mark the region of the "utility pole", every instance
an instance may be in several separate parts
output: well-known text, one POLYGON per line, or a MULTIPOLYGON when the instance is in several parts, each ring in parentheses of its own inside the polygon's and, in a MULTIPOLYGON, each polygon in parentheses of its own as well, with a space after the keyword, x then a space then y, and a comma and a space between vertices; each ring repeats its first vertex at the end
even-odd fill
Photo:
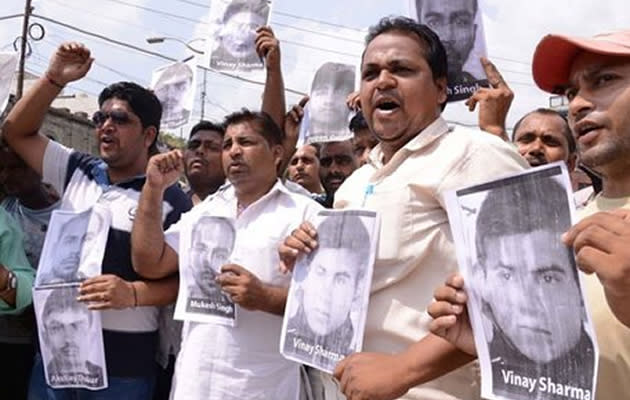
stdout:
POLYGON ((203 68, 203 86, 201 96, 201 120, 203 120, 205 115, 205 108, 206 94, 207 96, 206 89, 207 69, 203 68))
POLYGON ((32 0, 26 0, 22 30, 22 33, 20 47, 20 53, 19 66, 17 87, 17 91, 16 95, 17 99, 20 99, 23 93, 24 74, 25 66, 26 48, 29 23, 29 19, 33 9, 31 5, 32 0))

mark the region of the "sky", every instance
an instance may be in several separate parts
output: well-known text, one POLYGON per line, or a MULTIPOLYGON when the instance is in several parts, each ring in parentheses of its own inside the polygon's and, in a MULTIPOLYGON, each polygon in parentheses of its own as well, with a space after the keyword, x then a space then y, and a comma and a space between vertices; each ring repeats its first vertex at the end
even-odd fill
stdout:
MULTIPOLYGON (((26 70, 39 75, 45 71, 50 55, 59 44, 68 40, 81 41, 91 50, 96 62, 84 79, 70 85, 64 93, 86 93, 95 97, 106 84, 122 80, 132 80, 149 87, 152 70, 171 61, 141 53, 71 29, 78 29, 177 59, 183 59, 192 54, 180 43, 172 41, 152 45, 145 42, 147 37, 164 36, 176 38, 202 50, 207 32, 211 0, 33 0, 34 14, 51 19, 55 22, 33 17, 30 23, 40 23, 45 29, 44 38, 38 41, 30 40, 32 51, 26 62, 26 70)), ((630 12, 626 0, 601 0, 597 2, 586 0, 479 0, 484 26, 488 57, 495 63, 514 92, 515 97, 506 124, 510 129, 518 118, 533 108, 549 106, 549 95, 536 88, 531 76, 531 60, 536 44, 545 34, 554 33, 587 36, 620 29, 630 29, 630 12)), ((286 87, 296 92, 307 93, 315 70, 323 63, 330 61, 359 65, 366 29, 384 16, 407 14, 407 0, 277 0, 272 3, 270 23, 281 43, 282 64, 286 87)), ((220 121, 225 114, 243 107, 259 108, 263 86, 207 71, 204 118, 220 121)), ((1 19, 5 16, 23 13, 25 0, 2 0, 3 6, 0 12, 0 51, 13 51, 13 42, 21 33, 22 18, 1 19)), ((449 104, 443 114, 448 121, 469 125, 476 125, 477 115, 469 112, 462 102, 449 104)), ((193 115, 195 121, 201 117, 201 95, 204 78, 203 70, 198 70, 196 105, 193 115)), ((298 94, 287 91, 287 106, 294 104, 302 97, 298 94)), ((185 136, 189 126, 173 133, 185 136)), ((252 77, 261 83, 263 77, 252 77)))

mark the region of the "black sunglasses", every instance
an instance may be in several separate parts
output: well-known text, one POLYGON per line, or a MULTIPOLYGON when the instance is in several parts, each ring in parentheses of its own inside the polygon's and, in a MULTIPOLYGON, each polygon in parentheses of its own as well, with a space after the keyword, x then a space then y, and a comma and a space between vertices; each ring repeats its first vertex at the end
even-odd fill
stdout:
POLYGON ((130 123, 131 119, 128 113, 124 111, 117 110, 113 110, 109 112, 104 112, 99 110, 94 113, 92 117, 92 120, 97 127, 102 127, 105 122, 110 118, 115 125, 124 125, 130 123))

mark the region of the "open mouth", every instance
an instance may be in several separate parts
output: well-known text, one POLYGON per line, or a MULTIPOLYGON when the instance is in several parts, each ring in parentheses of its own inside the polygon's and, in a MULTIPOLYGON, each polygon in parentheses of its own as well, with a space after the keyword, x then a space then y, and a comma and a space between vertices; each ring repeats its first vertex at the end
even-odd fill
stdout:
POLYGON ((377 110, 381 113, 385 114, 389 114, 394 112, 398 110, 400 108, 400 104, 395 100, 391 98, 381 98, 376 101, 375 106, 376 110, 377 110))

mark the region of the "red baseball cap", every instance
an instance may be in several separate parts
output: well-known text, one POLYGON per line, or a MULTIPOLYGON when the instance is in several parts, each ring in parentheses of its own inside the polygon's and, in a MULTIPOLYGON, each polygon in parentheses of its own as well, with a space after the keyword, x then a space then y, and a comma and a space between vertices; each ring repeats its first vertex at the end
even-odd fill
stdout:
POLYGON ((544 37, 537 46, 533 57, 532 70, 534 80, 541 89, 554 94, 560 86, 568 84, 570 70, 576 56, 583 51, 597 54, 630 57, 630 30, 616 32, 597 35, 591 38, 574 37, 550 34, 544 37))

